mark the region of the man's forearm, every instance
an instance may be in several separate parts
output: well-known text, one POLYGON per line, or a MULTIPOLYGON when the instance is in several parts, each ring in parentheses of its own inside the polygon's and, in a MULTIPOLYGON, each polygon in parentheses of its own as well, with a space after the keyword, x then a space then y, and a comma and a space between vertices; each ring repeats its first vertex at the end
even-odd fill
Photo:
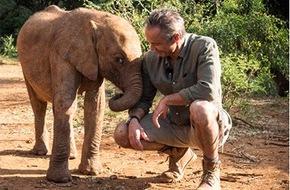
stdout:
POLYGON ((138 117, 140 121, 141 119, 145 114, 144 110, 140 108, 133 108, 134 109, 130 109, 128 112, 129 115, 132 116, 133 116, 133 115, 138 117))
POLYGON ((181 97, 179 93, 175 93, 173 94, 164 96, 163 99, 164 102, 165 100, 165 104, 168 106, 177 106, 188 105, 188 102, 187 102, 181 97))
MULTIPOLYGON (((188 105, 188 102, 187 102, 181 97, 179 93, 173 93, 175 94, 167 95, 162 98, 166 105, 168 106, 172 105, 173 106, 177 106, 188 105)), ((145 114, 144 110, 140 108, 133 108, 129 110, 128 113, 131 116, 137 116, 139 119, 140 120, 145 114)))

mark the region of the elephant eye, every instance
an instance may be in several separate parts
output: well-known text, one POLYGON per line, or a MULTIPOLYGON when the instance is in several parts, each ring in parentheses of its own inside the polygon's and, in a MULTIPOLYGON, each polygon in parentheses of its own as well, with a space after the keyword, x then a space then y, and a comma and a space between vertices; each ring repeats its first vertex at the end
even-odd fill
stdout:
POLYGON ((116 63, 119 64, 123 64, 124 60, 121 58, 116 58, 116 63))
POLYGON ((120 65, 124 63, 124 57, 122 56, 116 56, 115 59, 115 63, 120 65))

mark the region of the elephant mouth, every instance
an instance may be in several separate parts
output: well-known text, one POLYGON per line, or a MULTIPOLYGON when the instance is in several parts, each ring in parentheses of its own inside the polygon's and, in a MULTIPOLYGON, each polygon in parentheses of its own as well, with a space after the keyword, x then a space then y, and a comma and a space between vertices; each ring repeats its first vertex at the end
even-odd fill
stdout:
POLYGON ((127 93, 122 91, 118 91, 113 94, 109 101, 109 108, 113 111, 119 112, 117 111, 123 111, 130 108, 131 107, 136 104, 139 99, 135 97, 138 97, 138 94, 127 93))
POLYGON ((112 94, 111 95, 110 101, 111 100, 117 100, 121 98, 122 96, 123 98, 124 93, 125 95, 124 91, 117 87, 116 86, 112 94))
POLYGON ((122 97, 124 94, 123 92, 116 92, 110 100, 116 100, 122 97))
POLYGON ((129 109, 135 105, 139 100, 141 98, 142 92, 142 84, 137 83, 136 85, 131 85, 123 90, 120 88, 116 87, 114 93, 112 93, 112 95, 109 101, 109 108, 113 111, 117 111, 115 112, 122 111, 129 109))

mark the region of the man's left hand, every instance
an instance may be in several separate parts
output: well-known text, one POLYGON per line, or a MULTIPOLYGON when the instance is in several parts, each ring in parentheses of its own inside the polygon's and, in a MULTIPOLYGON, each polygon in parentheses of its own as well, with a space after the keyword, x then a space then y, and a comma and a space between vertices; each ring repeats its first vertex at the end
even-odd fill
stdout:
POLYGON ((155 110, 154 111, 152 120, 153 120, 154 125, 158 128, 160 128, 160 123, 159 125, 158 119, 160 116, 161 114, 162 116, 165 120, 168 108, 168 105, 166 103, 166 99, 164 96, 159 102, 155 110))

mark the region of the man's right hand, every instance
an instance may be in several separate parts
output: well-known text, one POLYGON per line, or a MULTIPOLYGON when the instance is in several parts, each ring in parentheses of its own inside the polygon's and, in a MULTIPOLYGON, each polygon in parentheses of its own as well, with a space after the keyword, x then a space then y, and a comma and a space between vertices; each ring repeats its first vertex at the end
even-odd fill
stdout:
POLYGON ((132 119, 128 125, 128 130, 129 140, 132 147, 137 150, 143 150, 143 146, 141 142, 141 140, 149 141, 149 139, 147 135, 144 131, 144 130, 140 124, 137 119, 132 119))

